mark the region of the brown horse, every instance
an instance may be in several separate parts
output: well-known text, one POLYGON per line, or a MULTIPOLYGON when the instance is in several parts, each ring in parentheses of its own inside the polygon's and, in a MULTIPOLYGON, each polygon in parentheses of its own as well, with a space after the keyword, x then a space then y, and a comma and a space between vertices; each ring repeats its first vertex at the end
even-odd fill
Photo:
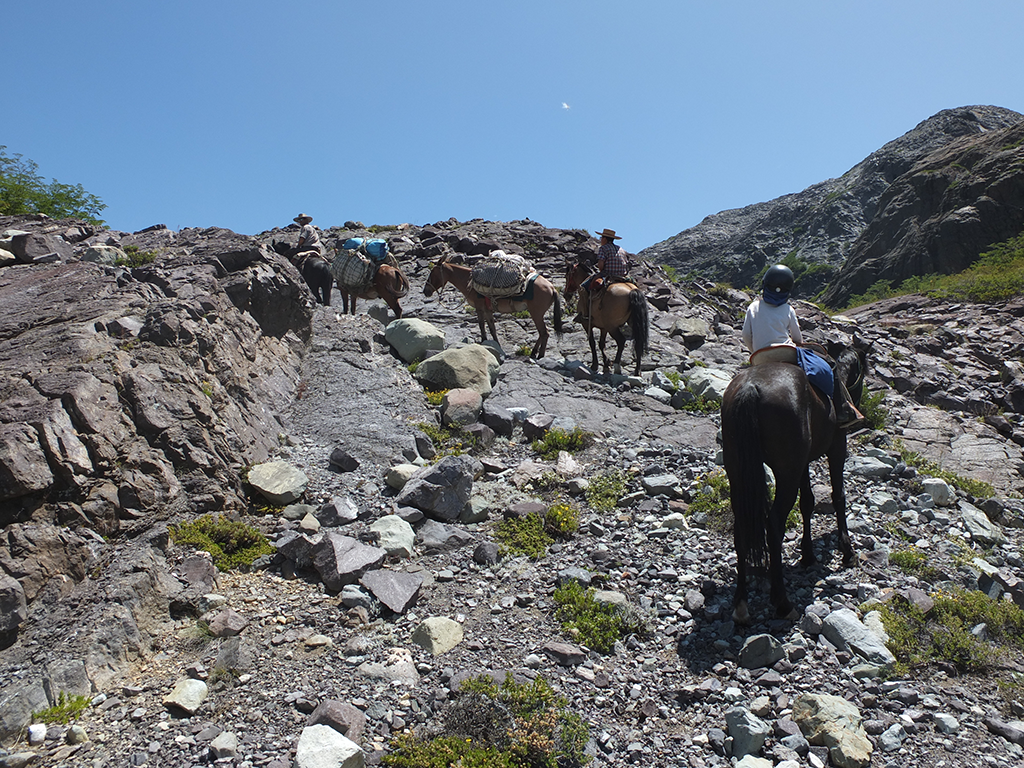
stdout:
MULTIPOLYGON (((827 456, 834 508, 844 566, 853 560, 853 551, 847 527, 843 469, 847 453, 846 431, 837 427, 831 400, 810 384, 802 369, 792 363, 770 362, 740 370, 726 389, 721 406, 721 421, 724 464, 729 480, 734 522, 734 542, 737 555, 737 578, 733 618, 739 624, 749 623, 746 576, 748 564, 767 564, 770 583, 770 599, 779 617, 793 619, 797 615, 786 595, 782 562, 782 546, 786 519, 799 494, 803 526, 801 563, 806 567, 816 563, 811 536, 811 516, 814 504, 809 473, 810 461, 827 456), (774 501, 770 500, 763 465, 771 467, 776 483, 774 501)), ((835 378, 845 382, 855 404, 860 402, 867 363, 867 349, 843 348, 829 351, 836 360, 835 378)))
POLYGON ((608 284, 595 295, 591 295, 581 284, 592 273, 583 265, 575 261, 569 265, 566 274, 565 295, 567 300, 574 292, 578 292, 578 306, 583 307, 585 302, 589 304, 590 315, 582 320, 587 333, 592 356, 591 369, 597 371, 597 348, 593 333, 595 326, 600 332, 600 346, 604 373, 609 374, 610 367, 605 348, 607 335, 611 335, 618 345, 613 365, 616 373, 621 372, 621 360, 626 337, 619 328, 628 324, 632 335, 634 356, 636 363, 634 375, 640 375, 641 359, 649 345, 649 318, 646 300, 642 292, 635 284, 627 282, 615 282, 608 284))
POLYGON ((410 289, 410 284, 408 279, 398 267, 383 263, 376 268, 371 283, 364 289, 355 293, 351 288, 338 283, 338 288, 342 298, 343 306, 343 313, 348 313, 351 300, 351 314, 356 314, 356 299, 361 298, 369 300, 382 298, 399 320, 402 316, 402 310, 399 304, 399 300, 407 295, 410 289))
POLYGON ((537 359, 544 357, 549 336, 544 317, 548 309, 554 304, 553 323, 556 334, 560 336, 562 332, 561 302, 556 289, 545 277, 538 275, 532 280, 532 296, 525 298, 530 292, 520 297, 485 297, 469 286, 473 270, 468 266, 453 264, 444 256, 433 267, 424 286, 424 295, 429 297, 435 292, 439 292, 445 284, 450 283, 460 291, 471 306, 476 310, 482 341, 487 339, 485 324, 490 329, 491 337, 498 342, 493 316, 494 312, 509 313, 528 311, 538 332, 538 339, 531 351, 530 356, 537 359))

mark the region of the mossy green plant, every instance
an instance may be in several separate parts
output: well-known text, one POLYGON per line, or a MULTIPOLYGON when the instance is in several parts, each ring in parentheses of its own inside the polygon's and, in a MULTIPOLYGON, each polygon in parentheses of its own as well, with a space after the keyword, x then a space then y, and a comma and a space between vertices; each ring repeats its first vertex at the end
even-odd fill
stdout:
POLYGON ((449 768, 453 766, 483 768, 573 768, 584 765, 589 760, 584 751, 589 738, 589 726, 578 714, 568 711, 568 700, 556 692, 545 678, 538 677, 528 682, 517 683, 510 673, 500 685, 489 677, 483 676, 464 681, 452 702, 441 714, 442 733, 434 738, 418 738, 410 734, 400 736, 391 742, 389 754, 383 756, 382 763, 390 768, 449 768))
POLYGON ((942 573, 928 563, 928 555, 923 551, 914 547, 890 553, 889 561, 904 573, 915 576, 929 582, 933 582, 943 577, 942 573))
POLYGON ((275 552, 274 548, 259 530, 240 521, 229 519, 222 515, 204 515, 194 520, 170 525, 168 529, 172 540, 178 544, 189 545, 211 554, 215 566, 222 571, 237 569, 248 569, 257 558, 275 552))
POLYGON ((579 529, 579 511, 574 504, 566 502, 558 502, 549 507, 545 516, 545 530, 557 538, 568 538, 574 535, 579 529))
POLYGON ((1024 611, 1011 602, 992 599, 982 592, 959 589, 933 594, 934 606, 927 614, 903 598, 896 597, 877 607, 889 638, 888 647, 897 659, 896 674, 905 674, 911 667, 938 661, 953 664, 960 672, 973 673, 984 671, 1010 652, 1019 656, 1024 649, 1024 611), (976 633, 971 630, 984 624, 985 633, 976 633))
POLYGON ((622 470, 613 469, 591 477, 584 495, 588 504, 596 510, 607 512, 616 508, 618 502, 625 493, 627 488, 627 476, 622 470))
POLYGON ((555 590, 556 618, 560 621, 562 629, 575 640, 598 652, 607 653, 612 651, 616 642, 632 634, 646 635, 648 631, 647 620, 637 610, 597 601, 594 588, 584 589, 577 581, 569 580, 555 590))
POLYGON ((445 396, 449 390, 445 389, 440 390, 424 390, 424 394, 428 403, 429 404, 436 407, 442 405, 445 396))
POLYGON ((568 430, 553 428, 548 430, 542 438, 531 443, 531 449, 540 454, 542 458, 551 459, 557 457, 558 453, 563 450, 573 454, 584 450, 592 444, 594 435, 579 428, 568 430))
POLYGON ((81 715, 91 704, 91 700, 88 696, 72 694, 61 691, 58 696, 55 704, 42 710, 33 713, 33 718, 40 722, 48 724, 66 724, 78 719, 81 715))
POLYGON ((918 453, 908 450, 900 439, 893 442, 903 462, 909 466, 913 466, 925 475, 943 480, 960 490, 977 498, 991 498, 995 493, 994 487, 986 482, 964 477, 944 469, 936 463, 926 459, 918 453))
POLYGON ((500 522, 495 530, 495 536, 501 545, 504 552, 514 555, 524 555, 532 559, 540 559, 546 555, 548 547, 554 542, 554 538, 546 529, 545 524, 540 515, 535 513, 531 513, 520 517, 511 517, 500 522))
POLYGON ((698 479, 697 488, 693 494, 686 513, 690 516, 699 515, 705 519, 709 528, 722 532, 730 532, 733 522, 728 477, 724 471, 716 470, 703 475, 698 479))
POLYGON ((141 251, 137 245, 127 245, 122 250, 126 256, 116 258, 114 262, 116 266, 126 266, 130 268, 137 268, 153 262, 157 258, 158 254, 157 250, 147 251, 141 251))

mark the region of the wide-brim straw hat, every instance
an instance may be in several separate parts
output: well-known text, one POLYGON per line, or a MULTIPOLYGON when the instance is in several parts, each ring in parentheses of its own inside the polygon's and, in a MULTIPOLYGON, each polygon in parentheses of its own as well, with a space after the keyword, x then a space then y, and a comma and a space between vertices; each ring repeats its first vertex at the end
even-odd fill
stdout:
POLYGON ((612 240, 617 240, 622 238, 617 236, 614 230, 606 228, 605 229, 597 233, 598 237, 606 237, 612 240))
POLYGON ((305 213, 301 213, 293 219, 293 221, 300 224, 304 221, 312 222, 313 217, 305 213))

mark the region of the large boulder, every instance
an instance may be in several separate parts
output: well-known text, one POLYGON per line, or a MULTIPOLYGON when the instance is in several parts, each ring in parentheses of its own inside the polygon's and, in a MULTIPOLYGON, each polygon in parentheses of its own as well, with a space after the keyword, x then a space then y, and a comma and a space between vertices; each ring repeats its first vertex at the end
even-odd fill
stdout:
POLYGON ((467 346, 445 350, 421 362, 414 374, 425 388, 436 390, 447 390, 463 388, 475 390, 484 396, 489 394, 497 380, 499 364, 492 351, 480 344, 472 344, 467 346))
POLYGON ((435 465, 422 468, 408 480, 396 497, 396 505, 416 507, 429 516, 442 521, 457 520, 469 502, 472 492, 473 481, 482 471, 482 465, 478 460, 466 455, 445 457, 435 465))
POLYGON ((445 349, 445 333, 426 321, 415 318, 401 318, 393 321, 386 326, 384 334, 385 339, 392 347, 402 360, 408 363, 418 363, 431 353, 445 349))

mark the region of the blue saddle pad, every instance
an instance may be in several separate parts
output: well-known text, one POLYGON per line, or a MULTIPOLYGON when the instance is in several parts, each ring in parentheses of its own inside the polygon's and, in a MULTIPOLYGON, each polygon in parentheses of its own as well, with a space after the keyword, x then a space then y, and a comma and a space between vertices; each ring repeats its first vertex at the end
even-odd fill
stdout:
POLYGON ((804 371, 810 382, 831 398, 834 391, 834 380, 832 370, 828 363, 821 357, 809 349, 798 347, 797 352, 798 364, 804 371))

